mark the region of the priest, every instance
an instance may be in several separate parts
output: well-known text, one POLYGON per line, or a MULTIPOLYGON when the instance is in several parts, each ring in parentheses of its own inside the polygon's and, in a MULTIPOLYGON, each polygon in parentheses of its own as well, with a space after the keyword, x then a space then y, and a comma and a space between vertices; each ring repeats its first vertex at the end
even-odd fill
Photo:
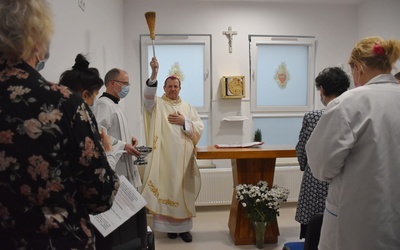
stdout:
POLYGON ((144 117, 146 140, 147 145, 153 148, 152 152, 148 157, 148 166, 145 167, 143 179, 142 195, 148 202, 147 207, 153 215, 153 230, 167 233, 169 238, 174 239, 180 236, 184 242, 192 242, 190 231, 193 226, 192 219, 195 215, 195 202, 200 189, 200 175, 194 153, 195 147, 200 139, 204 126, 195 108, 181 99, 179 95, 181 88, 181 82, 178 76, 170 76, 165 80, 163 88, 165 93, 160 97, 156 97, 157 83, 158 62, 154 56, 150 64, 152 71, 151 77, 147 80, 144 90, 144 117))

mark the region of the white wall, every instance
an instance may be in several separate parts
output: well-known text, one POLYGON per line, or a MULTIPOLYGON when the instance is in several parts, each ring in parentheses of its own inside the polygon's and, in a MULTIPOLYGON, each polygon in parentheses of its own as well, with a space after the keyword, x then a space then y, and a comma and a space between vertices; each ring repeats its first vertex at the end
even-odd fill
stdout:
MULTIPOLYGON (((125 31, 126 55, 126 67, 136 72, 134 76, 137 80, 136 91, 139 92, 140 76, 138 55, 140 35, 150 33, 143 13, 150 11, 156 11, 156 23, 155 34, 212 34, 212 90, 213 94, 212 111, 212 133, 213 143, 248 142, 252 140, 252 130, 251 119, 241 122, 221 122, 222 117, 226 115, 235 115, 239 112, 250 118, 250 106, 249 99, 221 100, 219 89, 219 80, 224 75, 244 75, 247 80, 247 92, 249 97, 249 54, 248 35, 284 35, 315 36, 318 42, 316 72, 326 67, 346 63, 351 49, 358 36, 357 17, 357 6, 348 5, 285 4, 235 1, 231 2, 175 1, 162 1, 148 0, 144 2, 125 0, 125 12, 124 21, 126 25, 125 31), (228 52, 228 39, 221 33, 227 30, 228 26, 239 33, 233 39, 233 54, 228 52)), ((222 167, 229 166, 229 161, 221 161, 216 164, 222 167)), ((135 113, 130 110, 130 116, 135 117, 140 117, 140 113, 135 113)), ((140 126, 141 120, 137 119, 134 127, 140 126)), ((137 101, 135 105, 140 105, 137 101)))
POLYGON ((52 40, 50 52, 50 57, 45 68, 41 73, 49 80, 54 82, 58 82, 60 74, 73 66, 75 57, 79 52, 87 55, 90 62, 90 66, 98 68, 102 77, 107 71, 113 67, 124 67, 124 53, 123 42, 124 38, 123 27, 123 0, 85 0, 85 11, 81 10, 78 5, 78 1, 52 0, 49 1, 53 11, 55 24, 55 33, 52 40))
MULTIPOLYGON (((111 67, 121 67, 127 70, 130 75, 130 81, 133 85, 127 98, 121 102, 131 124, 133 134, 143 141, 142 124, 140 105, 140 59, 139 35, 149 33, 144 13, 148 11, 156 11, 156 34, 212 34, 212 131, 213 143, 246 142, 252 139, 251 119, 240 123, 221 123, 221 117, 239 112, 250 118, 250 106, 248 98, 240 100, 220 100, 219 83, 220 77, 224 75, 244 75, 249 83, 249 58, 248 35, 282 35, 315 36, 317 41, 316 68, 317 73, 326 67, 346 64, 350 52, 355 42, 366 35, 379 34, 386 38, 399 38, 400 15, 398 13, 400 0, 385 0, 375 1, 369 0, 359 5, 265 3, 248 1, 222 1, 218 2, 174 0, 86 0, 86 9, 84 13, 78 6, 77 1, 50 0, 55 16, 56 30, 51 47, 51 56, 42 73, 49 80, 57 82, 60 74, 73 65, 77 53, 88 54, 92 66, 98 68, 103 76, 111 67), (222 34, 230 26, 239 33, 233 39, 233 54, 228 52, 228 39, 222 34)), ((218 166, 229 166, 229 161, 221 161, 218 166)), ((248 83, 246 93, 250 94, 249 84, 248 83)), ((322 108, 319 103, 316 108, 322 108)))
MULTIPOLYGON (((399 12, 400 8, 400 0, 382 0, 378 1, 372 0, 368 0, 361 4, 358 9, 358 36, 360 39, 369 36, 373 36, 377 35, 382 37, 385 39, 396 39, 400 40, 400 31, 399 27, 400 23, 400 16, 399 12)), ((400 71, 400 61, 398 61, 392 73, 396 73, 400 71)))
MULTIPOLYGON (((74 65, 74 61, 77 54, 81 53, 87 56, 90 62, 90 66, 98 69, 103 79, 108 70, 115 67, 121 68, 125 68, 124 29, 123 19, 124 11, 124 4, 122 0, 85 0, 85 12, 78 5, 78 0, 51 0, 49 2, 52 8, 55 22, 55 33, 51 43, 50 56, 45 68, 41 73, 47 80, 58 83, 60 74, 74 65)), ((126 101, 121 102, 122 107, 131 102, 130 98, 134 99, 136 94, 131 94, 126 101)), ((129 75, 136 75, 127 68, 129 75)), ((105 90, 104 86, 100 93, 105 90)), ((131 123, 130 117, 128 118, 131 123)))

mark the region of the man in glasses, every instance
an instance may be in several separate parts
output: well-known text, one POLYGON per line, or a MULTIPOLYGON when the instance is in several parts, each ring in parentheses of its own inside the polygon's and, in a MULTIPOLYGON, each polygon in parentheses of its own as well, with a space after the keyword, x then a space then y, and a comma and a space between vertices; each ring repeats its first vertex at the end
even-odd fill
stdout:
POLYGON ((115 171, 120 175, 125 175, 136 188, 141 186, 141 181, 137 166, 133 164, 132 155, 141 155, 135 147, 138 144, 137 139, 130 134, 127 119, 122 110, 119 104, 120 100, 124 98, 128 95, 130 86, 128 73, 122 69, 114 68, 106 73, 104 81, 105 82, 106 90, 94 104, 94 112, 98 124, 106 128, 108 134, 115 139, 113 143, 114 148, 126 151, 118 160, 115 171))
MULTIPOLYGON (((138 168, 133 162, 132 155, 140 155, 140 153, 135 147, 138 143, 137 139, 130 134, 129 130, 128 121, 121 108, 119 102, 128 95, 130 86, 128 73, 122 69, 114 68, 106 73, 104 80, 106 91, 94 102, 94 114, 99 125, 104 127, 113 140, 113 149, 119 151, 123 150, 127 152, 123 153, 120 158, 116 158, 117 163, 115 170, 119 175, 123 175, 137 188, 141 186, 141 180, 138 168)), ((106 240, 111 242, 115 246, 131 241, 140 236, 141 228, 143 226, 140 222, 141 211, 125 222, 108 236, 106 240)), ((144 225, 146 232, 147 223, 144 225)))

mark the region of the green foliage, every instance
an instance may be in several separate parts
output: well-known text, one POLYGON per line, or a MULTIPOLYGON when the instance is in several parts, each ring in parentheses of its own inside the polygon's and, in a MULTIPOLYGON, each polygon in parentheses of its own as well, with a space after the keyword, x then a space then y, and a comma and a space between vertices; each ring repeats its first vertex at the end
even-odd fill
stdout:
POLYGON ((256 131, 254 133, 254 137, 253 141, 256 142, 262 142, 262 133, 260 129, 256 129, 256 131))

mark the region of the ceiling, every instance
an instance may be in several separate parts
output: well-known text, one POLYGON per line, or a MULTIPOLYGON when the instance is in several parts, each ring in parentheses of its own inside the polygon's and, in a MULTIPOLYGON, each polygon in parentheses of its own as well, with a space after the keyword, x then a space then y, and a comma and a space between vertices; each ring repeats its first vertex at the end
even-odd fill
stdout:
POLYGON ((193 1, 206 1, 227 2, 231 1, 244 2, 262 2, 281 3, 290 3, 309 4, 318 4, 316 3, 325 4, 350 4, 350 5, 354 4, 358 4, 366 1, 368 0, 190 0, 193 1))

